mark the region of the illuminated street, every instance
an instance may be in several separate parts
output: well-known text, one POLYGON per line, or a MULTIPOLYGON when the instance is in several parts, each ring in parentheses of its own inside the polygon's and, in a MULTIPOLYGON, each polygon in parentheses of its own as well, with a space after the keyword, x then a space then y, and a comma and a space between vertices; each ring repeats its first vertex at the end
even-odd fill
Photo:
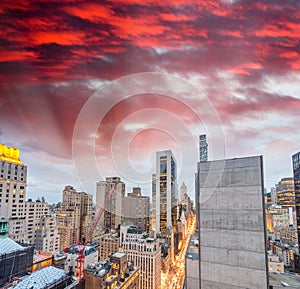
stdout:
POLYGON ((176 289, 181 289, 183 285, 185 273, 185 257, 186 251, 188 247, 190 236, 194 233, 196 224, 196 216, 193 216, 193 219, 188 229, 186 239, 182 239, 182 247, 180 252, 178 256, 175 257, 175 263, 173 266, 173 270, 170 271, 166 273, 161 273, 161 288, 176 289))

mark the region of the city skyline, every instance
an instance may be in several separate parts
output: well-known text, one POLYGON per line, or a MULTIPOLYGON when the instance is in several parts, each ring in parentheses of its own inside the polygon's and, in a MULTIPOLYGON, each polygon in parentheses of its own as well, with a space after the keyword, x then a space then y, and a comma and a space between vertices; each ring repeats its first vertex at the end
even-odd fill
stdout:
MULTIPOLYGON (((128 193, 135 186, 141 185, 143 195, 151 196, 151 176, 155 171, 155 152, 171 149, 178 161, 178 185, 185 181, 190 196, 194 199, 193 179, 198 159, 198 136, 206 133, 208 140, 209 161, 220 158, 220 153, 216 153, 216 127, 222 130, 224 137, 223 156, 227 158, 243 156, 264 155, 264 174, 265 185, 268 190, 283 178, 293 176, 291 156, 299 151, 300 98, 298 91, 300 62, 299 57, 300 7, 297 1, 282 2, 278 0, 269 2, 253 1, 177 1, 173 4, 159 1, 128 1, 94 3, 82 1, 76 7, 70 3, 36 1, 32 3, 3 1, 0 5, 1 20, 0 87, 0 143, 20 149, 21 159, 28 167, 28 179, 27 196, 34 199, 43 195, 49 203, 61 201, 61 193, 66 185, 71 185, 78 190, 93 194, 95 199, 96 183, 108 177, 119 176, 126 184, 128 193), (178 78, 178 83, 166 88, 171 94, 163 95, 150 91, 122 99, 103 112, 103 118, 89 139, 82 139, 83 149, 93 147, 101 173, 84 166, 78 181, 73 162, 73 156, 75 124, 88 101, 98 92, 99 97, 104 84, 108 85, 121 78, 145 72, 153 72, 178 78), (205 96, 186 95, 183 82, 190 84, 205 96), (205 108, 208 102, 215 111, 207 118, 205 108), (132 178, 134 172, 146 172, 142 178, 132 178), (174 90, 181 95, 176 97, 174 90), (188 105, 183 101, 188 99, 188 105)), ((102 102, 104 107, 108 101, 106 97, 102 102)), ((154 89, 160 83, 153 83, 154 89)))

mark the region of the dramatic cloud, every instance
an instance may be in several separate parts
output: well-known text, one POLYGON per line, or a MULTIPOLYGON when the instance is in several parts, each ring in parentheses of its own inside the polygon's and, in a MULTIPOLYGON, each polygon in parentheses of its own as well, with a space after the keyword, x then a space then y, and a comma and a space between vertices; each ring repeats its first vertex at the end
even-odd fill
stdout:
MULTIPOLYGON (((266 185, 268 189, 282 177, 291 175, 291 155, 299 150, 300 97, 299 93, 300 69, 300 1, 263 1, 228 0, 194 1, 178 0, 170 2, 152 0, 100 1, 43 1, 3 0, 0 5, 0 102, 1 142, 18 147, 22 150, 33 182, 28 188, 29 195, 42 190, 47 199, 46 186, 49 193, 49 201, 56 201, 62 187, 72 182, 78 185, 75 173, 70 173, 72 165, 72 140, 76 119, 90 97, 103 85, 123 76, 144 72, 157 72, 171 74, 189 82, 202 92, 216 109, 226 138, 225 155, 229 157, 257 154, 265 154, 266 185), (39 158, 41 169, 56 163, 57 167, 51 167, 51 176, 46 179, 35 158, 39 158), (64 169, 68 171, 66 180, 58 176, 64 173, 64 169)), ((87 145, 96 144, 97 159, 105 166, 111 161, 110 149, 117 131, 119 138, 119 147, 127 145, 125 138, 130 136, 130 148, 120 155, 120 166, 128 164, 127 153, 134 168, 152 167, 153 151, 168 146, 178 150, 192 138, 191 147, 195 142, 198 133, 205 132, 209 135, 216 125, 216 121, 204 124, 203 120, 210 112, 203 112, 199 119, 178 100, 147 93, 121 101, 108 111, 98 129, 90 138, 81 141, 87 145), (186 125, 191 129, 193 136, 183 126, 174 139, 156 128, 162 126, 172 132, 180 124, 168 118, 171 114, 177 116, 182 125, 186 125), (145 109, 151 109, 153 121, 148 112, 141 113, 145 109), (162 108, 169 115, 165 117, 161 112, 162 108)), ((201 98, 194 97, 191 101, 193 108, 201 110, 201 98)), ((83 188, 93 193, 96 181, 90 178, 88 187, 83 188)), ((188 157, 193 168, 198 157, 196 154, 188 157)), ((150 184, 142 188, 148 193, 152 190, 150 184)), ((192 176, 181 174, 180 182, 192 176)), ((108 174, 116 172, 113 168, 107 167, 108 174)), ((183 90, 182 97, 189 97, 183 90)))

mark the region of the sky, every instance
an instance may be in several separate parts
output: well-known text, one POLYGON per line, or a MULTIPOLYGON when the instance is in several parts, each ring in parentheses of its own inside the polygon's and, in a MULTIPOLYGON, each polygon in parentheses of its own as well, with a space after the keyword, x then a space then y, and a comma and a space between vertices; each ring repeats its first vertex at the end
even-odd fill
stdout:
POLYGON ((207 133, 210 160, 255 155, 264 155, 264 185, 268 190, 284 177, 292 176, 291 155, 300 150, 300 35, 300 4, 298 0, 243 1, 239 0, 166 1, 148 0, 80 1, 65 0, 16 1, 2 0, 0 6, 0 143, 19 148, 21 157, 28 167, 27 197, 35 199, 42 195, 51 203, 61 201, 63 188, 70 183, 76 190, 95 194, 96 182, 117 174, 127 184, 127 193, 135 186, 140 186, 144 194, 149 195, 151 190, 151 175, 155 170, 155 151, 171 149, 177 161, 179 187, 184 180, 193 199, 193 184, 198 160, 198 134, 207 133))

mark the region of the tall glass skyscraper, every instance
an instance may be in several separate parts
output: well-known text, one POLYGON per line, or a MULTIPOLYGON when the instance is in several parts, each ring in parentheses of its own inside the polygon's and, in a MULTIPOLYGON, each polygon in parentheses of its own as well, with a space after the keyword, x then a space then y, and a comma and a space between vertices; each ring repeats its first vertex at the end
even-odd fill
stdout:
POLYGON ((156 172, 155 185, 155 189, 152 193, 155 191, 155 198, 153 195, 153 206, 155 214, 155 230, 157 233, 172 227, 175 223, 178 217, 177 214, 176 186, 177 172, 177 167, 175 158, 170 149, 166 151, 161 151, 156 153, 156 172))
POLYGON ((204 162, 208 161, 208 145, 207 141, 206 136, 205 134, 199 136, 199 148, 200 162, 204 162))
POLYGON ((299 245, 300 235, 300 151, 292 156, 293 167, 294 181, 295 198, 296 210, 297 227, 298 235, 298 243, 299 245))

